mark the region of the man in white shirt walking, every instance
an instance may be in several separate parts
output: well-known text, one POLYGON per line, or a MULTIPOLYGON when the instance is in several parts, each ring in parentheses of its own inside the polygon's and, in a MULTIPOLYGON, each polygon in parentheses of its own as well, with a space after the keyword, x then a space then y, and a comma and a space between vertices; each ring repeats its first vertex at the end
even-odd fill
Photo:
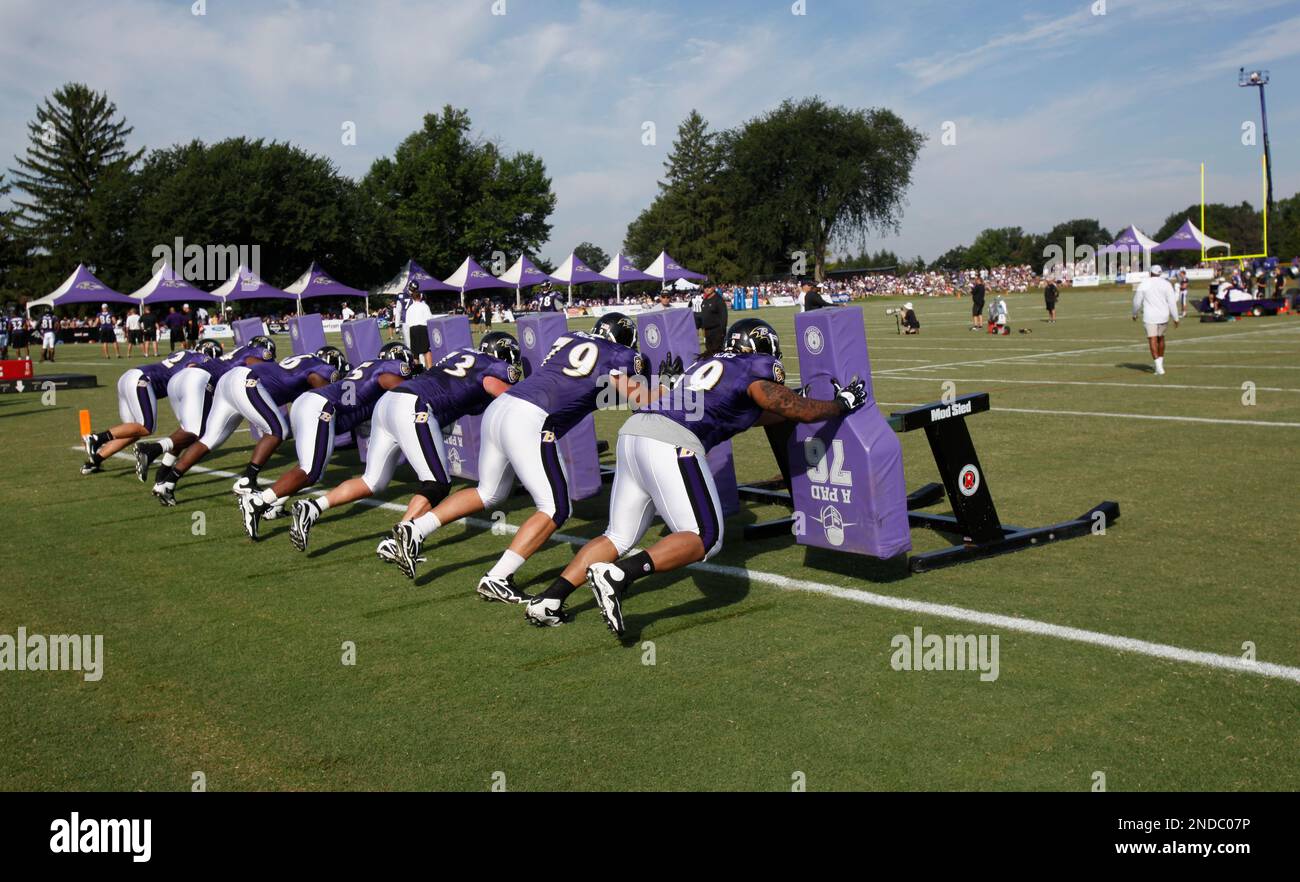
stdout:
POLYGON ((431 310, 423 300, 422 294, 416 281, 410 280, 407 291, 411 299, 405 311, 403 330, 406 344, 417 358, 420 358, 426 369, 432 367, 432 358, 430 352, 427 323, 432 316, 431 310))
POLYGON ((1178 297, 1172 285, 1163 277, 1161 265, 1156 264, 1151 267, 1150 276, 1137 286, 1134 293, 1132 319, 1137 321, 1139 311, 1141 311, 1151 354, 1154 361, 1156 375, 1164 375, 1165 333, 1170 320, 1177 329, 1179 322, 1179 312, 1178 297))

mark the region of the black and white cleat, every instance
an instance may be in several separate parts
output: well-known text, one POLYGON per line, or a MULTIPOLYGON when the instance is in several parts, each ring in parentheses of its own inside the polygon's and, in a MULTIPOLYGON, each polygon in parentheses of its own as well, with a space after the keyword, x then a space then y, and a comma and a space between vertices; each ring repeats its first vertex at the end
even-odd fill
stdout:
POLYGON ((292 514, 289 536, 291 542, 297 550, 305 552, 307 548, 311 529, 320 515, 320 510, 313 500, 301 500, 294 503, 291 510, 292 514))
POLYGON ((420 550, 421 540, 412 522, 403 521, 393 526, 392 537, 395 543, 396 562, 399 567, 408 578, 413 580, 416 576, 416 564, 421 560, 418 556, 420 550))
POLYGON ((563 609, 563 600, 556 598, 549 598, 537 597, 526 604, 525 617, 530 624, 539 627, 557 627, 572 622, 572 614, 563 609))
POLYGON ((519 604, 527 603, 533 598, 517 588, 512 575, 502 579, 485 575, 479 582, 476 590, 482 599, 489 601, 519 604))
POLYGON ((597 605, 609 629, 617 636, 623 636, 625 629, 621 608, 620 596, 626 585, 626 576, 622 569, 611 563, 597 563, 588 568, 587 573, 597 605))

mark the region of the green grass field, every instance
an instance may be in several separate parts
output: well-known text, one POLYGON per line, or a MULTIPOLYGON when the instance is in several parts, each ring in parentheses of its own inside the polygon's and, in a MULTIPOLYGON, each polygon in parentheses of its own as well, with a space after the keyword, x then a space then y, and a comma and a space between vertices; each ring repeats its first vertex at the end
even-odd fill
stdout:
MULTIPOLYGON (((715 567, 654 576, 626 604, 630 635, 621 645, 605 628, 586 591, 574 595, 577 621, 558 630, 527 627, 520 608, 478 602, 473 586, 508 541, 479 526, 439 532, 415 584, 372 554, 397 513, 362 505, 325 515, 305 556, 290 547, 287 520, 267 522, 259 544, 243 537, 227 477, 196 471, 179 487, 179 508, 161 509, 122 458, 92 478, 78 475, 77 410, 89 407, 96 430, 117 422, 113 383, 128 361, 100 361, 97 346, 60 347, 58 370, 97 373, 98 389, 62 392, 50 407, 30 393, 0 397, 0 447, 6 474, 0 633, 102 633, 107 660, 98 683, 71 672, 0 672, 0 789, 182 790, 202 771, 210 789, 487 789, 503 779, 508 789, 789 789, 801 773, 809 790, 1089 790, 1100 771, 1109 790, 1300 790, 1296 720, 1300 709, 1300 588, 1295 561, 1296 461, 1300 446, 1300 320, 1293 315, 1203 326, 1193 319, 1171 334, 1165 377, 1152 376, 1140 328, 1128 320, 1128 289, 1065 290, 1056 325, 1046 325, 1039 293, 1009 297, 1013 327, 1033 332, 997 338, 968 331, 969 300, 921 301, 922 336, 899 338, 881 300, 865 304, 876 394, 884 410, 939 399, 944 381, 991 394, 994 411, 971 418, 970 427, 1004 521, 1034 526, 1077 516, 1102 499, 1119 500, 1123 516, 1107 533, 912 577, 896 564, 806 552, 789 538, 743 543, 740 526, 781 512, 751 505, 733 522, 715 567), (1178 660, 881 603, 881 597, 948 605, 1239 659, 1252 643, 1259 661, 1286 667, 1251 673, 1226 669, 1199 656, 1178 660), (983 683, 976 672, 893 670, 891 638, 920 626, 926 633, 998 635, 1001 676, 983 683), (864 593, 840 595, 796 590, 777 576, 864 593), (342 665, 343 642, 356 643, 356 665, 342 665), (1243 383, 1254 383, 1256 403, 1243 404, 1243 383), (207 534, 193 535, 196 513, 204 513, 207 534)), ((740 479, 768 479, 778 471, 760 432, 737 440, 740 479)), ((555 541, 525 565, 520 582, 543 587, 570 558, 573 545, 555 541)), ((903 436, 909 488, 938 479, 923 432, 903 436)), ((562 534, 587 539, 604 529, 608 495, 579 502, 562 534)), ((251 446, 245 431, 201 465, 240 471, 251 446)), ((359 471, 355 451, 340 451, 325 477, 329 486, 359 471)), ((791 310, 763 311, 794 350, 791 310)), ((414 477, 403 469, 384 499, 404 502, 414 477)), ((598 415, 599 436, 612 439, 624 414, 598 415)), ((515 495, 506 511, 512 525, 528 515, 527 498, 515 495)), ((914 530, 916 549, 940 547, 943 537, 914 530)), ((264 474, 285 469, 287 446, 264 474)))

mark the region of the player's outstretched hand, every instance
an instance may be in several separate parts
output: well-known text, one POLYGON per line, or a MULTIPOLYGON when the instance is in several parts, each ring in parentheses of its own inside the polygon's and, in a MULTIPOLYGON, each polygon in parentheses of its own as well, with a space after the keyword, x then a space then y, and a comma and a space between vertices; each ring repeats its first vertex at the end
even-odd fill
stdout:
POLYGON ((856 376, 847 385, 841 386, 837 381, 832 380, 833 387, 835 392, 835 399, 846 414, 857 410, 865 404, 867 397, 864 381, 856 376))
POLYGON ((670 353, 659 363, 658 372, 660 383, 670 388, 674 387, 685 371, 681 356, 675 356, 670 353))

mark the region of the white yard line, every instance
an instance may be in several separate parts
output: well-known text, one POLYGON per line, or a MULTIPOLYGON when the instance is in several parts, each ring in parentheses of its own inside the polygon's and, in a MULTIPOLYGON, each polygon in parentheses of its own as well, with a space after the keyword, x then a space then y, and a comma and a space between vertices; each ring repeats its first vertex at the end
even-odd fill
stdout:
POLYGON ((1038 409, 999 407, 992 407, 992 411, 1014 413, 1066 416, 1077 416, 1105 418, 1197 423, 1223 425, 1236 425, 1258 427, 1300 428, 1300 422, 1286 422, 1255 420, 1141 414, 1038 409))
MULTIPOLYGON (((1104 412, 1086 412, 1063 410, 991 407, 991 411, 1028 414, 1063 416, 1084 416, 1088 417, 1199 423, 1294 428, 1300 428, 1300 423, 1225 419, 1197 417, 1104 412)), ((926 402, 897 402, 877 401, 877 406, 893 408, 913 408, 922 406, 926 402)))
MULTIPOLYGON (((984 612, 951 605, 896 597, 858 589, 841 587, 745 568, 703 562, 691 565, 689 569, 753 581, 781 590, 823 595, 879 608, 964 622, 1097 646, 1115 651, 1141 655, 1221 670, 1287 680, 1300 684, 1300 668, 1196 650, 1066 626, 1015 616, 984 612)), ((512 534, 519 529, 514 525, 471 518, 466 520, 467 525, 512 534)), ((406 506, 366 498, 361 504, 401 513, 406 506)), ((558 533, 551 540, 579 546, 586 544, 586 538, 558 533)), ((190 471, 237 479, 237 473, 195 466, 190 471)), ((119 452, 114 457, 133 461, 133 456, 119 452)), ((313 495, 324 495, 325 490, 312 490, 313 495)), ((80 452, 81 446, 69 448, 80 452)))
MULTIPOLYGON (((1262 364, 1252 365, 1230 364, 1204 364, 1190 363, 1181 358, 1175 367, 1178 372, 1195 369, 1232 370, 1300 370, 1300 365, 1270 365, 1262 364)), ((1061 368, 1087 367, 1110 368, 1118 367, 1112 362, 1103 363, 1087 362, 1070 362, 1054 363, 1046 361, 1009 361, 1000 363, 1000 367, 1031 366, 1061 368)))
MULTIPOLYGON (((1018 384, 1046 386, 1091 386, 1137 388, 1148 390, 1158 390, 1171 389, 1205 391, 1226 391, 1243 392, 1241 386, 1216 386, 1196 384, 1172 384, 1153 379, 1145 383, 1130 383, 1114 381, 1084 381, 1037 379, 1015 379, 945 375, 930 377, 889 375, 879 378, 883 380, 900 381, 925 381, 937 383, 947 380, 960 380, 967 383, 1018 384)), ((1257 387, 1256 390, 1261 392, 1300 393, 1300 389, 1276 387, 1257 387)))
MULTIPOLYGON (((1008 361, 1017 361, 1022 363, 1029 359, 1064 357, 1111 351, 1147 351, 1144 341, 1128 344, 1120 344, 1109 346, 1059 351, 1050 351, 1035 355, 1021 355, 979 359, 941 364, 932 364, 927 367, 936 369, 990 364, 1008 361)), ((1300 326, 1279 327, 1197 338, 1168 341, 1169 345, 1176 355, 1179 348, 1207 342, 1219 342, 1229 338, 1237 338, 1265 334, 1285 333, 1300 330, 1300 326)), ((889 374, 925 370, 926 367, 901 367, 872 372, 879 374, 889 374)))

